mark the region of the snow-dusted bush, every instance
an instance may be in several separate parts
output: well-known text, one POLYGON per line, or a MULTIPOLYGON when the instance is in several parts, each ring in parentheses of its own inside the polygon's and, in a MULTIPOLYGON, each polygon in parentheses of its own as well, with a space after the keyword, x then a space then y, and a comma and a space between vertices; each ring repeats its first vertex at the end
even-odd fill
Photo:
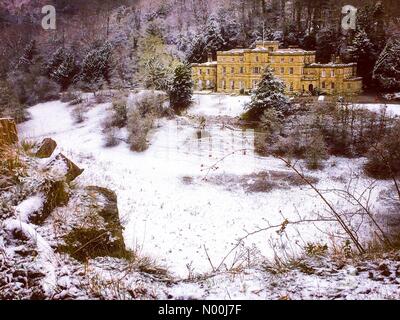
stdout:
POLYGON ((23 105, 31 106, 38 103, 50 101, 59 99, 60 88, 56 83, 43 76, 39 76, 33 73, 28 73, 17 71, 9 75, 9 81, 12 85, 15 93, 19 101, 23 105))
POLYGON ((368 153, 368 161, 365 166, 365 169, 368 175, 377 178, 382 178, 384 179, 397 177, 400 173, 400 122, 397 122, 393 128, 379 143, 373 144, 368 153))
POLYGON ((129 141, 130 147, 132 151, 143 152, 148 148, 148 143, 147 138, 149 133, 153 126, 154 120, 154 116, 150 113, 143 116, 140 111, 136 109, 137 110, 131 110, 128 114, 128 124, 127 126, 129 134, 129 141))
POLYGON ((114 99, 112 103, 112 116, 111 114, 112 122, 112 126, 120 128, 125 127, 127 123, 127 99, 126 97, 122 97, 120 98, 114 99))
POLYGON ((118 132, 116 128, 111 126, 112 127, 106 128, 108 129, 103 130, 104 136, 104 146, 107 147, 113 147, 118 145, 119 144, 119 140, 117 135, 117 131, 118 132))
POLYGON ((312 170, 320 169, 322 166, 322 161, 328 157, 328 152, 324 137, 319 131, 316 131, 311 138, 310 138, 306 147, 305 154, 307 167, 312 170))
POLYGON ((81 103, 75 106, 71 113, 74 120, 76 124, 83 123, 86 119, 86 114, 89 109, 93 107, 93 103, 89 101, 87 102, 81 103))
POLYGON ((72 104, 73 102, 78 100, 81 99, 79 94, 71 90, 69 90, 61 95, 61 102, 65 103, 69 102, 68 103, 72 104))
POLYGON ((27 112, 19 102, 10 85, 7 81, 3 80, 4 81, 0 81, 0 117, 10 117, 14 119, 18 123, 28 120, 29 116, 27 112))

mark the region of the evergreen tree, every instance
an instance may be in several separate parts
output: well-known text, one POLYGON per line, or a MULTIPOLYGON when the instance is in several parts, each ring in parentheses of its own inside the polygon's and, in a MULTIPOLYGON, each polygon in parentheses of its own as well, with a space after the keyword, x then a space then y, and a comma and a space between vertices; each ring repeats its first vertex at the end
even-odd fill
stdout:
POLYGON ((70 86, 78 72, 79 72, 79 68, 76 62, 75 57, 72 52, 68 51, 63 48, 59 48, 54 54, 52 58, 46 66, 46 70, 48 77, 54 80, 58 84, 59 84, 62 90, 66 90, 70 86))
POLYGON ((338 43, 338 38, 336 33, 329 29, 325 28, 317 32, 316 37, 316 53, 318 61, 323 63, 327 63, 331 61, 332 54, 337 53, 338 43))
POLYGON ((400 52, 400 39, 391 39, 387 44, 376 63, 373 73, 373 77, 378 83, 381 89, 385 91, 392 92, 400 91, 400 58, 399 60, 400 52))
POLYGON ((288 111, 289 104, 289 100, 285 93, 285 84, 280 80, 276 78, 270 68, 266 68, 264 73, 262 79, 258 85, 257 89, 253 91, 250 102, 246 107, 248 116, 255 119, 259 120, 264 111, 272 108, 279 112, 279 114, 283 114, 288 111))
POLYGON ((201 34, 196 34, 192 39, 190 43, 189 47, 187 51, 186 57, 189 62, 198 63, 203 62, 207 60, 207 55, 205 37, 201 34))
POLYGON ((145 67, 146 71, 144 81, 145 87, 149 89, 162 90, 166 90, 168 86, 168 80, 169 82, 168 76, 169 72, 167 67, 165 66, 159 61, 154 57, 147 61, 145 67))
POLYGON ((171 74, 175 64, 176 64, 176 59, 170 52, 163 39, 157 36, 151 35, 146 35, 140 39, 138 52, 139 68, 139 77, 144 83, 146 88, 161 90, 165 90, 168 79, 168 74, 171 74))
POLYGON ((82 64, 82 70, 79 79, 84 87, 82 88, 88 89, 94 92, 100 89, 100 88, 105 82, 108 84, 110 83, 112 64, 112 45, 108 42, 99 48, 92 49, 85 57, 82 64))
POLYGON ((213 54, 214 58, 216 58, 216 52, 222 49, 226 46, 226 43, 222 34, 222 32, 220 24, 216 17, 213 14, 208 20, 207 22, 205 34, 204 38, 205 40, 205 48, 206 52, 209 52, 213 54))
POLYGON ((371 86, 372 75, 371 75, 376 59, 376 55, 375 51, 374 46, 370 40, 365 30, 361 29, 362 30, 358 30, 351 44, 348 49, 348 53, 349 53, 352 61, 357 62, 358 66, 358 75, 364 78, 364 85, 371 86))
POLYGON ((192 101, 193 90, 193 86, 191 74, 191 69, 189 65, 185 64, 180 64, 174 69, 174 74, 169 86, 168 92, 170 100, 170 105, 175 111, 179 112, 189 107, 192 101))
POLYGON ((16 69, 22 70, 24 71, 28 71, 31 65, 32 65, 36 62, 35 59, 38 55, 38 51, 36 47, 36 43, 35 40, 33 40, 29 42, 29 43, 24 49, 22 54, 18 60, 17 62, 16 69))

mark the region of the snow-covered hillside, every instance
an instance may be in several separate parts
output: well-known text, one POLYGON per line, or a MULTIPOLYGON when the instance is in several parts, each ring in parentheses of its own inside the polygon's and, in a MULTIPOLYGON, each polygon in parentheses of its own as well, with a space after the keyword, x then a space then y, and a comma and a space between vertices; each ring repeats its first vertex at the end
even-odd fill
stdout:
MULTIPOLYGON (((388 275, 398 268, 388 261, 366 263, 362 262, 347 266, 339 272, 335 261, 325 260, 311 261, 313 272, 293 270, 275 276, 263 263, 268 260, 273 261, 277 255, 290 256, 302 253, 308 243, 342 247, 339 225, 332 218, 321 222, 321 216, 331 218, 322 201, 310 187, 296 180, 296 176, 279 158, 259 156, 254 149, 254 132, 231 124, 240 115, 249 97, 213 95, 194 95, 194 104, 185 115, 171 119, 160 119, 150 137, 151 147, 143 153, 133 153, 125 142, 114 148, 105 148, 101 126, 109 107, 107 103, 94 105, 85 115, 86 121, 77 125, 71 115, 73 107, 57 101, 37 105, 29 109, 33 119, 19 126, 19 135, 38 140, 50 136, 58 142, 58 148, 86 171, 74 183, 107 187, 117 193, 120 218, 125 227, 124 236, 126 246, 139 254, 149 256, 168 268, 178 281, 167 293, 174 298, 216 298, 231 299, 242 298, 261 299, 289 297, 294 298, 390 298, 396 295, 396 284, 387 282, 383 293, 380 289, 382 264, 389 268, 388 275), (279 232, 286 221, 310 220, 310 223, 284 227, 284 232, 279 232), (366 270, 377 270, 371 278, 366 270), (225 273, 214 273, 215 269, 228 271, 225 273)), ((300 161, 297 165, 337 209, 351 213, 354 208, 333 190, 345 188, 350 183, 355 192, 362 193, 372 182, 362 174, 363 159, 349 159, 330 157, 321 171, 307 171, 300 161)), ((378 213, 381 207, 380 192, 389 186, 389 182, 380 182, 369 195, 372 210, 378 213)), ((364 224, 358 234, 365 239, 370 239, 368 224, 364 224)), ((120 137, 127 134, 121 129, 120 137)), ((162 285, 156 290, 164 290, 162 285)))
MULTIPOLYGON (((180 277, 185 277, 190 272, 205 272, 211 269, 209 258, 217 266, 240 238, 251 232, 269 225, 280 225, 285 219, 297 220, 299 216, 310 219, 324 213, 326 209, 321 201, 310 188, 303 186, 292 186, 264 192, 249 192, 243 185, 250 186, 257 182, 257 173, 268 171, 272 172, 291 173, 280 160, 269 157, 265 158, 256 155, 253 146, 253 132, 225 128, 222 124, 206 126, 200 139, 197 135, 196 115, 239 115, 247 98, 216 95, 196 95, 194 105, 189 112, 192 117, 183 117, 171 120, 161 120, 151 139, 151 147, 144 153, 132 153, 126 144, 113 148, 104 148, 100 124, 106 113, 107 104, 98 105, 87 113, 87 122, 76 126, 70 115, 70 107, 66 104, 55 102, 40 104, 30 109, 32 120, 19 126, 20 133, 26 137, 37 139, 50 136, 56 140, 63 152, 74 158, 85 171, 79 179, 80 183, 101 185, 117 191, 121 219, 126 223, 125 238, 127 246, 150 255, 161 261, 180 277), (226 155, 230 155, 220 163, 216 171, 207 169, 226 155), (235 183, 227 183, 225 179, 230 179, 235 183)), ((264 256, 273 258, 275 247, 285 245, 296 251, 298 243, 327 241, 325 233, 317 231, 321 228, 328 233, 334 233, 337 229, 336 222, 299 227, 289 232, 290 239, 283 239, 273 230, 250 237, 246 242, 246 248, 250 248, 264 256)), ((352 162, 339 158, 331 158, 324 171, 308 174, 319 181, 317 185, 320 189, 333 189, 343 187, 350 179, 350 171, 355 176, 359 174, 363 158, 352 162)), ((346 205, 339 197, 328 193, 328 198, 339 207, 346 205)), ((370 182, 366 179, 358 179, 356 188, 361 191, 370 182)), ((383 185, 371 195, 375 201, 383 185)), ((236 257, 233 252, 227 259, 228 264, 236 257)))

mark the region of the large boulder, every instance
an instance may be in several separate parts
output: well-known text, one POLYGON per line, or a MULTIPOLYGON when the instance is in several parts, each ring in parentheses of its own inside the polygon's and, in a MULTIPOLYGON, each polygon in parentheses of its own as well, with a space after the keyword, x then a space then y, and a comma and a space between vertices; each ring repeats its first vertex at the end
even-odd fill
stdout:
POLYGON ((15 122, 13 119, 7 118, 0 118, 0 146, 3 145, 10 145, 14 144, 18 142, 18 136, 15 122))
POLYGON ((121 258, 130 258, 130 252, 126 250, 123 236, 123 228, 120 223, 117 202, 117 197, 114 191, 104 188, 91 186, 86 188, 77 198, 71 200, 69 204, 72 209, 78 202, 79 206, 79 213, 75 213, 73 221, 69 225, 69 230, 63 237, 65 244, 59 246, 59 250, 67 253, 79 261, 85 261, 89 259, 103 256, 107 256, 121 258))
POLYGON ((53 139, 49 138, 45 138, 38 147, 37 152, 36 150, 35 156, 38 158, 50 158, 57 146, 57 144, 53 139))
POLYGON ((63 181, 46 181, 44 185, 45 199, 42 208, 30 216, 29 221, 34 224, 39 225, 43 224, 45 221, 53 211, 56 208, 67 205, 70 197, 66 183, 63 181))
POLYGON ((85 169, 81 169, 74 163, 61 153, 60 153, 53 159, 48 163, 47 167, 51 170, 56 171, 60 174, 60 173, 64 176, 67 183, 71 182, 76 179, 79 175, 81 175, 84 170, 85 169))

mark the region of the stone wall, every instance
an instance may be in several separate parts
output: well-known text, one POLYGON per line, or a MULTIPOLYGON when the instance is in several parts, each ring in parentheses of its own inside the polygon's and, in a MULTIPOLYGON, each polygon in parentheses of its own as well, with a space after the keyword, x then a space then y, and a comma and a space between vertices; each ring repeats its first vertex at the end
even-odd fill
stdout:
POLYGON ((16 125, 13 119, 5 118, 0 118, 0 145, 10 145, 18 142, 18 136, 17 132, 16 125))

